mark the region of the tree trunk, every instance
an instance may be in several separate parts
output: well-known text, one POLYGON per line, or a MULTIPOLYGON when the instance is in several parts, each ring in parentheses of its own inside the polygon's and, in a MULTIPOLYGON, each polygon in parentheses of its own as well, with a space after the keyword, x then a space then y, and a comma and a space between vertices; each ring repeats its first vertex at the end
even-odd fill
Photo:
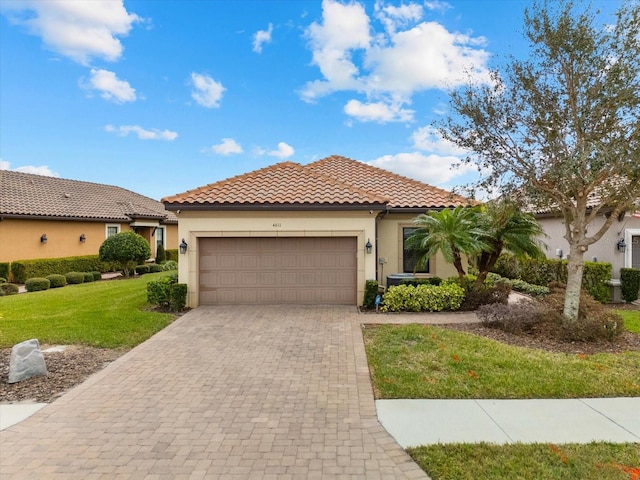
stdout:
POLYGON ((578 314, 580 302, 580 295, 581 291, 584 266, 584 252, 581 247, 577 247, 571 246, 569 259, 567 267, 568 274, 564 308, 563 314, 564 316, 564 321, 569 324, 578 322, 578 314))

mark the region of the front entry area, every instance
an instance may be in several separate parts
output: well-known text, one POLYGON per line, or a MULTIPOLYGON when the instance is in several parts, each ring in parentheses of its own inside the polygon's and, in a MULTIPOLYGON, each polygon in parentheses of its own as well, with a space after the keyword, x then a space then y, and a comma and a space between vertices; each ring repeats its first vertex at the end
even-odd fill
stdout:
POLYGON ((282 304, 355 305, 357 301, 357 243, 355 237, 278 237, 258 238, 250 237, 226 238, 199 238, 199 296, 201 305, 246 304, 282 304))

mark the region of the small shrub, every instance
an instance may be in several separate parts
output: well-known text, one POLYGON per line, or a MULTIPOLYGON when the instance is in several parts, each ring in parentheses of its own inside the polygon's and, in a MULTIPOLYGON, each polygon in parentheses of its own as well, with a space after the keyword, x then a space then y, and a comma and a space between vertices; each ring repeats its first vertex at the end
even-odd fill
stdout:
POLYGON ((384 296, 382 311, 412 311, 416 312, 423 311, 431 311, 458 310, 464 299, 465 295, 464 291, 460 286, 453 284, 443 285, 438 286, 430 285, 420 285, 416 287, 409 285, 400 285, 390 287, 384 296))
MULTIPOLYGON (((10 271, 10 263, 8 262, 0 262, 0 278, 8 279, 10 271)), ((6 279, 5 282, 3 283, 6 283, 6 279)))
POLYGON ((47 290, 50 288, 50 282, 47 278, 35 277, 26 280, 25 285, 27 292, 33 292, 47 290))
POLYGON ((11 277, 13 278, 13 282, 18 283, 23 283, 27 280, 26 266, 24 262, 15 261, 11 263, 11 277))
POLYGON ((173 311, 183 311, 186 305, 187 291, 187 284, 179 283, 174 283, 170 285, 169 293, 170 299, 170 309, 173 311))
POLYGON ((638 299, 640 288, 640 269, 628 268, 620 268, 621 288, 621 296, 628 304, 638 299))
POLYGON ((0 277, 0 284, 5 283, 7 283, 7 279, 2 277, 0 277))
POLYGON ((379 292, 379 283, 375 280, 367 280, 365 283, 365 287, 363 303, 363 307, 368 308, 375 308, 375 299, 379 292))
POLYGON ((83 272, 70 272, 66 274, 65 275, 67 284, 79 284, 84 283, 85 279, 85 276, 83 272))
POLYGON ((94 281, 98 281, 102 279, 102 275, 100 271, 91 271, 90 273, 92 274, 93 278, 94 281))
POLYGON ((148 265, 149 269, 149 273, 157 273, 163 271, 163 269, 162 265, 154 264, 150 264, 148 265))
POLYGON ((169 290, 170 285, 174 283, 170 277, 164 277, 156 281, 152 281, 147 284, 147 301, 151 304, 165 307, 169 306, 170 299, 169 290))
POLYGON ((402 284, 416 286, 420 285, 424 285, 424 284, 437 286, 441 285, 443 280, 439 277, 435 276, 433 277, 425 278, 405 279, 400 283, 402 284))
POLYGON ((167 260, 162 266, 163 271, 177 270, 178 268, 178 262, 173 260, 167 260))
POLYGON ((160 264, 166 261, 166 255, 164 247, 161 244, 157 246, 156 259, 156 264, 160 264))
POLYGON ((18 294, 19 292, 19 287, 17 284, 11 283, 3 283, 1 284, 0 285, 0 295, 11 295, 18 294))
POLYGON ((50 282, 50 288, 59 288, 65 286, 67 283, 66 278, 64 275, 56 274, 51 274, 46 277, 50 282))
POLYGON ((511 290, 511 286, 505 282, 499 282, 494 285, 486 285, 478 290, 471 290, 467 291, 464 302, 461 306, 461 310, 469 311, 478 309, 481 305, 502 304, 507 304, 511 290))
POLYGON ((178 261, 178 249, 167 249, 166 248, 165 253, 166 260, 178 261))
POLYGON ((524 300, 511 304, 493 303, 495 304, 486 304, 479 307, 477 314, 482 323, 486 326, 503 330, 510 333, 517 333, 528 332, 536 325, 543 321, 547 312, 547 308, 540 303, 528 300, 524 300))
POLYGON ((139 265, 135 267, 135 272, 136 274, 141 275, 148 274, 150 271, 150 269, 148 265, 139 265))
POLYGON ((83 272, 84 278, 84 283, 94 282, 94 277, 92 273, 90 272, 83 272))

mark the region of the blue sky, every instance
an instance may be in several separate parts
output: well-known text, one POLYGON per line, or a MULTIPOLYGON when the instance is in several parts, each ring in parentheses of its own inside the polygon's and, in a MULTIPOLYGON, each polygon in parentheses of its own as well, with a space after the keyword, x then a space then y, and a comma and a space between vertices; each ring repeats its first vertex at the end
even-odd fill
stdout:
MULTIPOLYGON (((526 44, 521 34, 524 0, 377 1, 297 0, 108 0, 0 0, 0 168, 120 186, 157 199, 286 160, 305 164, 333 154, 346 156, 448 189, 468 182, 476 175, 467 168, 450 168, 465 153, 439 139, 431 125, 449 113, 447 90, 470 78, 477 83, 486 81, 488 68, 497 66, 507 55, 526 56, 526 44)), ((608 15, 621 4, 616 0, 593 0, 608 15)))

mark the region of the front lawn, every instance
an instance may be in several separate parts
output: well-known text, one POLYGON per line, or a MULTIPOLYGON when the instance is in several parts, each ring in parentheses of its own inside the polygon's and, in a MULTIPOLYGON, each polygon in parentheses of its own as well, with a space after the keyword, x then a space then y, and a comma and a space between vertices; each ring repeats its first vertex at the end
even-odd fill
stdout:
POLYGON ((367 326, 363 333, 376 398, 447 398, 464 399, 487 398, 499 399, 640 396, 640 351, 615 354, 573 355, 507 345, 497 341, 466 333, 434 326, 415 325, 387 325, 367 326))
POLYGON ((627 480, 640 478, 640 444, 630 444, 593 443, 584 445, 574 444, 555 445, 551 444, 517 444, 501 446, 483 443, 481 444, 457 444, 425 446, 409 449, 409 453, 424 470, 435 480, 531 480, 535 479, 558 480, 596 479, 601 480, 627 480))
POLYGON ((0 297, 0 348, 10 347, 17 343, 36 337, 42 344, 75 344, 111 348, 130 348, 142 342, 171 323, 175 315, 147 310, 146 287, 148 282, 170 273, 163 272, 132 279, 123 279, 93 282, 36 292, 0 297))
POLYGON ((640 310, 618 310, 617 312, 623 317, 625 324, 625 328, 629 331, 634 332, 640 334, 640 310))

